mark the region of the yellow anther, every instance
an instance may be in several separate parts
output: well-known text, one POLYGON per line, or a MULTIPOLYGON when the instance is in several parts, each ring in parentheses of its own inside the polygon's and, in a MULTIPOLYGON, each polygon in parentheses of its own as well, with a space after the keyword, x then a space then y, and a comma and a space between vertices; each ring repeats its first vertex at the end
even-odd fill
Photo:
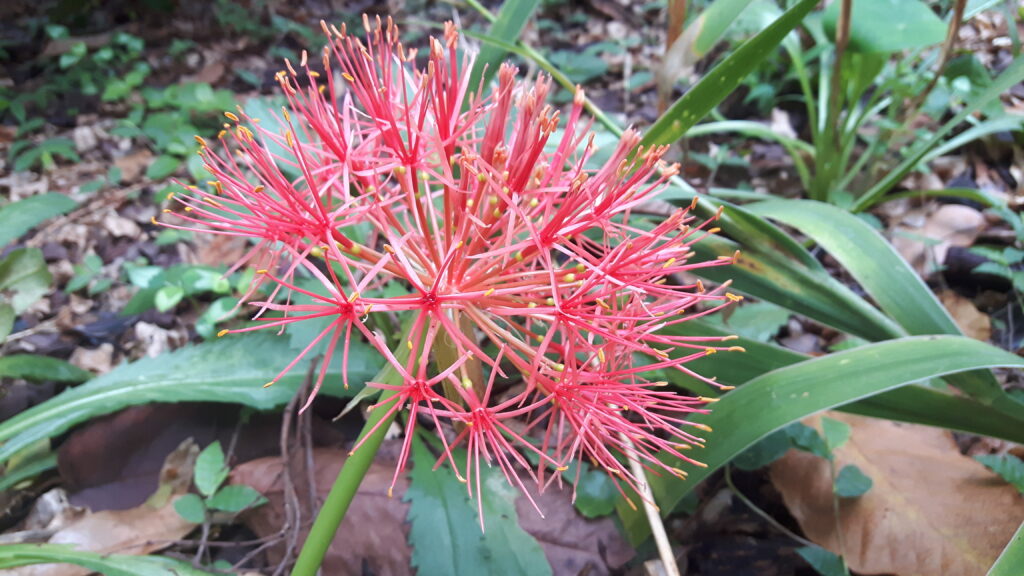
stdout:
POLYGON ((708 403, 712 403, 717 402, 721 399, 717 398, 707 397, 702 396, 698 396, 698 400, 702 402, 708 403))
POLYGON ((261 185, 257 185, 253 190, 253 194, 259 194, 264 192, 265 190, 265 186, 261 185))
POLYGON ((745 348, 741 346, 732 346, 728 348, 727 347, 727 351, 734 352, 746 352, 745 348))
POLYGON ((692 423, 692 425, 696 428, 705 432, 713 432, 712 428, 709 426, 705 424, 699 423, 692 423))
POLYGON ((556 467, 556 471, 560 472, 564 472, 568 470, 569 468, 568 466, 562 465, 556 467))
POLYGON ((531 308, 535 308, 537 306, 536 302, 532 302, 532 301, 528 303, 527 307, 533 309, 531 308))
POLYGON ((499 201, 498 197, 494 196, 493 196, 489 198, 489 203, 493 206, 497 205, 499 201))
POLYGON ((155 217, 151 217, 151 223, 154 225, 159 226, 160 224, 156 219, 155 217))
POLYGON ((263 388, 268 388, 274 384, 275 383, 274 381, 270 381, 263 385, 263 388))
POLYGON ((485 173, 481 172, 482 173, 478 173, 476 178, 479 183, 483 183, 487 181, 488 177, 485 173))
POLYGON ((706 348, 704 352, 706 356, 709 356, 714 354, 717 353, 717 349, 713 348, 706 348))
POLYGON ((500 218, 500 217, 502 213, 500 209, 499 208, 495 208, 492 212, 492 217, 496 218, 500 218))
POLYGON ((354 78, 348 73, 343 71, 342 76, 345 80, 346 80, 350 82, 354 82, 354 78))
POLYGON ((463 387, 468 389, 472 387, 472 381, 468 376, 464 376, 461 380, 461 383, 463 387))
POLYGON ((189 212, 193 211, 193 208, 190 206, 186 206, 184 209, 185 212, 189 212))
POLYGON ((598 349, 597 355, 600 362, 603 363, 605 362, 606 358, 605 354, 602 347, 602 349, 598 349))
POLYGON ((411 340, 407 340, 407 346, 409 350, 412 350, 413 348, 413 344, 411 340))
POLYGON ((536 208, 539 204, 539 200, 536 198, 532 198, 529 203, 530 208, 536 208))
POLYGON ((267 274, 269 270, 265 269, 259 269, 254 273, 259 274, 267 274))
POLYGON ((555 371, 559 372, 563 372, 565 368, 564 364, 560 363, 554 363, 553 368, 555 371))
POLYGON ((523 261, 524 257, 522 251, 517 251, 514 257, 515 260, 520 262, 523 261))
POLYGON ((294 138, 291 131, 287 131, 285 134, 286 142, 287 143, 289 147, 294 147, 294 138))
POLYGON ((172 213, 172 210, 168 209, 163 209, 162 212, 166 214, 167 213, 172 213))
POLYGON ((395 254, 395 251, 393 247, 389 244, 384 244, 384 248, 387 253, 393 255, 395 254))
POLYGON ((360 244, 352 244, 348 251, 354 255, 358 255, 362 252, 362 248, 360 244))
POLYGON ((222 329, 224 330, 220 330, 217 334, 217 337, 222 337, 226 335, 231 331, 227 329, 222 329))
POLYGON ((493 288, 489 288, 484 294, 485 297, 489 296, 495 292, 495 289, 493 288))
POLYGON ((201 137, 195 134, 194 138, 199 145, 203 148, 207 148, 207 142, 201 137))
POLYGON ((471 198, 466 200, 466 205, 468 208, 472 208, 476 202, 471 198))
POLYGON ((310 255, 315 258, 323 258, 324 254, 324 250, 322 248, 318 247, 313 247, 310 251, 310 255))
POLYGON ((676 260, 676 258, 672 257, 673 258, 669 258, 663 266, 663 268, 667 268, 674 264, 676 260))
POLYGON ((227 132, 226 130, 220 130, 217 137, 218 139, 222 139, 226 136, 227 132))
POLYGON ((743 300, 743 296, 737 295, 730 292, 727 292, 725 295, 727 299, 733 302, 738 302, 742 300, 743 300))
POLYGON ((576 279, 576 275, 573 273, 568 273, 563 276, 563 280, 566 282, 574 282, 576 279))

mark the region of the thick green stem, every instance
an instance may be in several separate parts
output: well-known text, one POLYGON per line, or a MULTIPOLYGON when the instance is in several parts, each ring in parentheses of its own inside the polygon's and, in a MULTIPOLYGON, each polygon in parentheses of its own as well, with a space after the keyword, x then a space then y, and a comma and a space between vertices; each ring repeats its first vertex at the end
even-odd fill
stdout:
MULTIPOLYGON (((391 424, 397 415, 397 411, 389 411, 382 406, 371 412, 360 436, 360 440, 374 430, 358 449, 347 458, 318 514, 291 573, 292 576, 315 576, 336 533, 391 424)), ((400 392, 397 390, 384 390, 379 397, 378 404, 383 404, 400 392)), ((397 373, 389 363, 378 376, 383 376, 382 380, 393 378, 397 373)))

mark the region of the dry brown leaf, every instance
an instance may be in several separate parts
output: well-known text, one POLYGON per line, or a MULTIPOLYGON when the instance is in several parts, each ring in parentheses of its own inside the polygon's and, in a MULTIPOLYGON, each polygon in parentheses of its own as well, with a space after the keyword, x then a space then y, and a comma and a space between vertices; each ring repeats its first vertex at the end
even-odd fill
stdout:
MULTIPOLYGON (((406 521, 409 505, 402 498, 408 486, 406 478, 401 476, 392 499, 386 495, 395 469, 385 456, 372 464, 328 552, 323 565, 324 573, 333 575, 362 574, 366 568, 377 574, 405 574, 410 572, 411 550, 407 542, 408 528, 406 521)), ((533 495, 546 517, 541 518, 525 498, 521 497, 515 502, 521 527, 538 539, 556 576, 586 573, 597 576, 621 567, 633 557, 634 552, 620 535, 611 518, 592 520, 579 516, 571 503, 569 489, 550 488, 541 495, 533 495)), ((281 459, 275 457, 251 461, 235 467, 230 482, 250 485, 269 499, 268 504, 246 514, 243 520, 260 537, 278 535, 286 520, 281 459)), ((324 499, 345 459, 344 454, 339 450, 318 449, 314 451, 315 479, 320 503, 324 499)), ((293 482, 297 490, 298 504, 302 509, 302 522, 307 525, 311 518, 304 488, 307 484, 300 466, 293 465, 293 482)), ((281 561, 283 542, 270 550, 272 563, 281 561)), ((382 455, 395 452, 396 442, 388 440, 382 449, 382 455)), ((300 544, 305 539, 305 532, 295 541, 300 544)))
POLYGON ((960 330, 967 336, 983 341, 987 341, 991 338, 992 329, 990 317, 977 309, 972 301, 951 290, 944 290, 938 294, 940 301, 953 318, 960 330))
MULTIPOLYGON (((161 486, 147 502, 137 507, 125 510, 110 510, 87 514, 69 523, 54 534, 48 542, 52 544, 67 544, 82 550, 108 554, 122 554, 141 555, 162 549, 191 532, 196 525, 186 521, 174 510, 173 502, 188 490, 198 448, 190 439, 183 443, 167 457, 161 476, 161 486)), ((4 573, 10 576, 85 576, 93 572, 88 569, 70 565, 44 564, 19 567, 4 573)))
MULTIPOLYGON (((837 451, 837 469, 852 463, 873 480, 873 488, 860 498, 841 501, 840 510, 842 535, 848 564, 856 572, 866 574, 895 574, 899 576, 984 575, 1024 518, 1024 500, 1016 490, 972 459, 960 454, 950 433, 939 429, 836 413, 828 416, 851 424, 852 435, 847 445, 837 451)), ((771 479, 809 539, 836 553, 840 552, 835 531, 831 479, 827 461, 811 454, 793 450, 771 466, 771 479)), ((817 427, 817 417, 808 423, 817 427)))
POLYGON ((967 206, 951 204, 946 204, 929 213, 914 210, 903 218, 892 241, 894 247, 914 268, 921 276, 927 276, 936 270, 945 261, 948 250, 953 246, 967 247, 972 245, 985 226, 985 217, 980 211, 967 206))
POLYGON ((132 184, 140 180, 152 160, 153 155, 148 149, 139 149, 127 155, 114 160, 114 164, 121 170, 122 182, 126 184, 132 184))

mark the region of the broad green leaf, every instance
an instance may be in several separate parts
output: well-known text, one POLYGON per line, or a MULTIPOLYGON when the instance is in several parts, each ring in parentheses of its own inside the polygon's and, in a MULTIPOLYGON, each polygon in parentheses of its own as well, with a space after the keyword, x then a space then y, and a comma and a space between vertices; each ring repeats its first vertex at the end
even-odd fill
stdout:
POLYGON ((202 450, 197 458, 194 469, 194 483, 201 494, 206 497, 212 496, 228 476, 229 470, 226 465, 224 453, 219 441, 215 441, 202 450))
MULTIPOLYGON (((723 397, 709 415, 698 415, 692 418, 716 431, 708 434, 706 448, 693 455, 708 466, 701 468, 683 465, 690 475, 687 481, 665 475, 649 479, 663 514, 669 513, 684 495, 734 457, 765 436, 791 423, 818 412, 847 404, 916 382, 953 373, 995 367, 1024 367, 1024 359, 984 343, 958 336, 930 336, 905 338, 867 345, 827 356, 816 358, 762 375, 723 397)), ((642 516, 619 505, 619 510, 631 536, 647 534, 642 516)))
POLYGON ((728 329, 737 334, 759 342, 768 342, 785 326, 792 313, 787 310, 766 302, 752 302, 733 307, 728 313, 727 319, 722 315, 717 315, 710 317, 709 321, 716 324, 721 323, 728 329))
MULTIPOLYGON (((483 515, 486 528, 482 533, 475 500, 469 500, 466 483, 459 482, 448 465, 432 470, 436 459, 420 439, 416 438, 413 444, 413 468, 410 475, 411 481, 405 497, 410 504, 408 519, 411 525, 409 541, 413 548, 412 564, 420 574, 442 574, 455 576, 489 574, 536 576, 551 575, 552 571, 538 542, 519 526, 515 503, 518 493, 508 482, 497 468, 480 467, 483 515)), ((455 451, 456 461, 464 461, 465 452, 455 451)))
POLYGON ((743 44, 727 58, 715 67, 667 110, 665 114, 649 129, 643 139, 643 145, 670 144, 682 138, 684 134, 738 87, 742 80, 766 58, 817 4, 817 0, 801 0, 767 28, 743 44))
MULTIPOLYGON (((486 35, 499 42, 514 44, 539 4, 541 0, 516 0, 503 2, 497 16, 486 35)), ((468 85, 474 90, 482 83, 486 86, 497 72, 502 61, 506 56, 508 51, 490 43, 481 48, 473 67, 468 85)))
POLYGON ((195 524, 203 524, 206 520, 206 507, 201 497, 195 494, 188 493, 181 496, 174 501, 174 508, 180 517, 189 522, 195 524))
POLYGON ((692 21, 688 28, 696 26, 695 40, 693 46, 693 53, 698 58, 703 57, 715 46, 735 19, 745 10, 752 0, 715 0, 692 21))
POLYGON ((17 354, 0 358, 0 377, 20 378, 33 381, 50 381, 70 383, 80 383, 92 378, 91 373, 60 359, 43 356, 26 354, 17 354))
MULTIPOLYGON (((154 358, 146 358, 121 366, 84 384, 68 390, 1 423, 0 430, 0 463, 33 442, 62 433, 78 423, 134 405, 155 402, 173 402, 196 401, 235 403, 265 410, 287 403, 305 380, 310 360, 305 358, 271 387, 263 388, 270 374, 276 374, 296 356, 297 351, 288 347, 286 339, 263 333, 227 337, 185 348, 154 358)), ((321 393, 337 396, 348 396, 362 389, 362 384, 375 375, 382 364, 379 355, 363 342, 352 341, 349 360, 349 379, 352 389, 343 390, 338 360, 327 373, 321 393)))
POLYGON ((832 454, 829 449, 828 444, 817 430, 801 422, 794 422, 784 429, 792 444, 795 448, 815 455, 825 459, 831 459, 832 454))
POLYGON ((821 576, 849 576, 843 561, 840 557, 825 549, 817 546, 809 546, 796 549, 796 552, 821 576))
POLYGON ((781 458, 792 446, 790 438, 785 430, 776 430, 739 454, 732 460, 731 464, 740 469, 750 471, 762 468, 781 458))
MULTIPOLYGON (((841 411, 868 416, 950 429, 1024 443, 1024 427, 1019 419, 963 395, 956 395, 920 386, 907 386, 842 406, 841 411)), ((743 347, 747 352, 722 354, 701 357, 688 363, 687 367, 697 373, 716 377, 720 383, 732 386, 740 386, 768 372, 807 360, 808 356, 777 346, 740 337, 730 343, 743 347)), ((664 333, 694 336, 724 336, 729 333, 705 319, 695 319, 666 328, 664 333)), ((707 396, 718 396, 720 391, 678 371, 670 371, 663 375, 665 379, 694 392, 707 396)))
MULTIPOLYGON (((871 53, 889 53, 925 47, 940 43, 945 39, 947 25, 924 3, 919 0, 856 0, 851 3, 850 35, 847 49, 852 52, 871 53)), ((823 23, 828 34, 834 39, 841 1, 831 3, 825 10, 823 23)))
POLYGON ((166 312, 172 309, 179 304, 185 295, 185 290, 180 286, 171 284, 160 288, 156 292, 154 298, 154 306, 161 312, 166 312))
MULTIPOLYGON (((777 200, 757 203, 748 207, 751 212, 780 221, 795 228, 815 241, 839 262, 890 317, 896 320, 906 332, 913 335, 936 334, 961 334, 958 327, 927 286, 890 244, 866 223, 845 211, 824 203, 807 200, 777 200)), ((1024 417, 1024 406, 1006 395, 1002 388, 990 373, 962 374, 949 378, 950 383, 974 398, 1012 415, 1024 417)))
POLYGON ((76 206, 75 202, 65 195, 57 193, 48 193, 32 196, 0 207, 0 248, 18 238, 47 219, 63 214, 71 210, 76 206))
POLYGON ((840 470, 836 477, 834 488, 835 494, 841 498, 856 498, 861 496, 868 492, 873 485, 872 479, 866 475, 856 465, 847 465, 840 470))
POLYGON ((610 514, 615 511, 615 506, 620 494, 607 473, 601 470, 588 469, 581 473, 579 481, 576 485, 574 505, 581 514, 588 518, 594 518, 610 514))
POLYGON ((882 309, 895 320, 911 335, 933 334, 937 333, 960 334, 956 325, 925 283, 881 235, 862 220, 832 205, 811 200, 769 200, 745 206, 750 212, 792 226, 815 241, 844 266, 882 309))
POLYGON ((181 164, 182 160, 173 156, 165 155, 161 155, 156 158, 148 167, 146 171, 146 177, 152 180, 162 180, 172 175, 178 168, 181 164))
MULTIPOLYGON (((37 248, 23 248, 10 252, 0 263, 0 294, 8 292, 13 294, 9 302, 16 314, 20 314, 49 291, 49 287, 52 277, 47 267, 41 251, 37 248)), ((0 304, 3 301, 0 295, 0 304)))
POLYGON ((213 576, 213 573, 194 568, 191 564, 169 558, 154 556, 137 556, 97 553, 77 550, 70 546, 59 544, 9 544, 0 547, 0 569, 5 569, 38 564, 73 564, 107 576, 213 576))
POLYGON ((1024 524, 1023 522, 989 571, 987 576, 1018 576, 1024 566, 1024 524))
POLYGON ((856 200, 851 210, 856 211, 863 211, 877 203, 884 195, 908 174, 919 166, 922 159, 941 142, 942 138, 970 116, 990 102, 998 98, 1013 86, 1024 80, 1024 57, 1018 57, 994 80, 990 86, 976 96, 972 97, 958 113, 939 128, 931 137, 924 140, 912 148, 903 161, 895 168, 889 171, 886 176, 856 200))
POLYGON ((213 509, 231 513, 234 513, 266 503, 267 501, 260 493, 250 486, 242 485, 228 485, 217 491, 215 495, 208 500, 207 504, 213 509))
POLYGON ((999 455, 991 454, 985 454, 983 455, 976 455, 975 459, 996 473, 1006 481, 1016 487, 1024 496, 1024 461, 1017 457, 1011 454, 1003 454, 999 455))
POLYGON ((15 317, 15 312, 12 306, 5 302, 0 301, 0 344, 4 341, 11 332, 13 328, 15 317))
POLYGON ((830 418, 825 417, 821 419, 823 437, 824 437, 830 453, 834 454, 835 450, 841 447, 848 441, 851 434, 851 429, 849 425, 843 422, 830 418))
POLYGON ((7 491, 24 481, 29 480, 49 470, 57 469, 57 454, 52 452, 36 457, 31 458, 23 462, 19 462, 14 468, 8 467, 0 478, 0 493, 7 491))

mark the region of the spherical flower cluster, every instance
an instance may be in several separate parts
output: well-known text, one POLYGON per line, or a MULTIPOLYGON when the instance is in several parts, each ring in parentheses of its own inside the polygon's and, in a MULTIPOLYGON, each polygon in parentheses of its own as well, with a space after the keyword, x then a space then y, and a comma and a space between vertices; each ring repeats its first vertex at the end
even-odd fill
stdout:
POLYGON ((191 186, 175 198, 184 207, 163 224, 253 239, 253 247, 237 265, 258 266, 258 280, 245 296, 250 300, 261 282, 273 285, 271 296, 256 302, 258 324, 230 332, 279 327, 317 317, 331 322, 281 375, 319 344, 326 342, 324 367, 339 348, 347 365, 351 338, 363 338, 391 363, 401 378, 399 384, 368 383, 385 390, 374 410, 409 411, 408 425, 396 478, 405 466, 414 428, 420 420, 437 431, 445 447, 443 456, 479 499, 481 461, 499 466, 519 486, 525 476, 544 486, 575 461, 589 461, 634 488, 638 482, 626 460, 633 457, 655 472, 682 473, 657 457, 663 453, 697 464, 683 450, 702 443, 702 426, 687 422, 688 415, 704 411, 708 399, 682 396, 644 378, 646 371, 677 370, 714 384, 686 368, 688 360, 729 348, 717 337, 679 336, 664 328, 713 312, 739 297, 685 278, 696 268, 729 264, 731 258, 694 263, 692 245, 715 230, 681 209, 652 227, 631 214, 653 197, 678 170, 662 161, 665 147, 641 148, 639 134, 629 129, 601 168, 587 168, 595 147, 582 118, 583 98, 579 88, 566 118, 546 102, 551 80, 517 81, 514 66, 501 65, 494 90, 469 85, 474 56, 458 51, 458 32, 448 23, 442 39, 433 39, 423 68, 398 40, 395 25, 366 23, 365 41, 334 27, 323 26, 328 37, 319 73, 304 53, 297 70, 290 62, 277 76, 288 102, 273 129, 239 109, 213 145, 198 137, 206 168, 214 176, 207 191, 191 186), (408 318, 401 350, 394 349, 367 325, 371 315, 392 313, 408 318), (323 284, 323 294, 303 289, 293 278, 300 269, 323 284), (306 294, 312 303, 298 304, 277 292, 306 294), (516 377, 512 386, 495 387, 497 377, 516 377), (466 459, 456 462, 454 448, 465 447, 466 459))

